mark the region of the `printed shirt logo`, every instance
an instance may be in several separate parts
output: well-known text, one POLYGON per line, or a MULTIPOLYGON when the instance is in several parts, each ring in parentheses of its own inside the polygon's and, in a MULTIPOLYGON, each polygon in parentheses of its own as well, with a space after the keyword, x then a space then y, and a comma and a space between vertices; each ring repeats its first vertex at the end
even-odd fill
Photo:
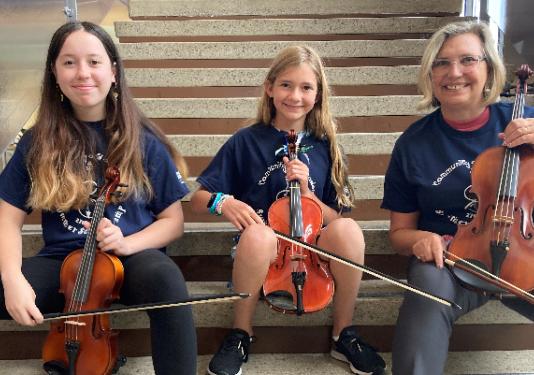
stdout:
POLYGON ((450 166, 443 172, 440 174, 436 180, 434 180, 432 184, 435 186, 440 185, 443 180, 444 179, 457 168, 461 166, 465 166, 467 169, 471 170, 471 163, 464 160, 458 160, 458 161, 454 163, 450 166))
MULTIPOLYGON (((455 215, 450 214, 444 209, 436 208, 434 211, 437 216, 445 217, 452 223, 456 225, 460 224, 464 225, 469 223, 476 213, 478 206, 478 201, 475 195, 470 192, 471 184, 464 189, 463 194, 466 203, 464 207, 465 213, 465 217, 461 218, 455 215)), ((474 161, 470 162, 463 160, 458 160, 452 164, 447 168, 432 182, 432 186, 438 186, 447 183, 447 177, 459 167, 465 167, 471 172, 474 161)))
MULTIPOLYGON (((310 165, 310 159, 308 153, 315 147, 311 145, 300 144, 304 136, 308 134, 307 132, 299 132, 297 136, 297 142, 296 140, 297 150, 297 154, 302 155, 305 159, 309 167, 310 165)), ((281 160, 269 166, 268 166, 266 171, 258 183, 258 186, 265 185, 268 179, 272 173, 276 170, 281 169, 285 175, 286 173, 286 169, 284 164, 281 160)), ((274 153, 277 159, 282 159, 282 157, 288 155, 288 145, 286 140, 286 143, 277 148, 274 153)), ((278 199, 289 195, 289 181, 286 181, 286 185, 285 188, 278 192, 275 199, 278 199)), ((309 175, 308 180, 311 191, 314 192, 315 190, 315 183, 309 175)))
MULTIPOLYGON (((286 169, 281 157, 288 155, 288 145, 286 140, 285 144, 278 146, 274 152, 275 157, 278 161, 268 166, 262 177, 261 177, 257 183, 258 186, 265 186, 272 174, 278 170, 282 170, 283 173, 286 174, 286 169)), ((309 133, 305 132, 299 132, 297 136, 297 154, 301 155, 306 159, 306 163, 310 168, 310 159, 308 153, 315 147, 312 145, 300 145, 302 139, 309 133)), ((289 183, 286 179, 286 186, 276 194, 275 200, 289 195, 289 183)), ((308 180, 311 192, 315 192, 316 184, 309 175, 308 180)), ((263 209, 260 209, 255 212, 265 221, 263 209)))
MULTIPOLYGON (((62 211, 58 211, 62 226, 69 232, 76 233, 77 235, 86 236, 88 231, 83 226, 83 221, 91 221, 100 188, 97 181, 90 181, 93 187, 90 198, 86 206, 78 210, 78 217, 76 217, 70 221, 66 214, 62 211)), ((95 170, 98 171, 99 166, 107 165, 107 160, 102 153, 97 153, 94 155, 87 155, 85 158, 85 166, 87 171, 95 170)), ((123 206, 119 205, 111 219, 114 225, 118 225, 123 214, 127 211, 123 206)))

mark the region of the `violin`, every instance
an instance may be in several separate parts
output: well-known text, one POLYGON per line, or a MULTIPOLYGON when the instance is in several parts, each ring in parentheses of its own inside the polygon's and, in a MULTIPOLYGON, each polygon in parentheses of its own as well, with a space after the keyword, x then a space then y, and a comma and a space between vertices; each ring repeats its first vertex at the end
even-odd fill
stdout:
MULTIPOLYGON (((534 304, 534 296, 527 292, 534 289, 534 225, 533 220, 534 204, 534 149, 529 145, 521 145, 513 148, 502 146, 490 148, 482 153, 476 158, 472 172, 472 185, 471 190, 478 198, 478 209, 473 219, 468 225, 459 225, 457 232, 445 253, 446 263, 452 266, 452 271, 462 284, 484 293, 500 295, 507 291, 534 304)), ((532 73, 528 65, 522 65, 517 74, 518 79, 512 119, 523 118, 525 97, 527 90, 526 81, 532 73)))
MULTIPOLYGON (((263 284, 263 294, 268 305, 278 311, 285 313, 295 313, 299 315, 305 313, 319 311, 328 305, 332 300, 334 292, 334 282, 327 262, 321 260, 317 254, 306 250, 301 246, 279 238, 278 243, 276 260, 270 265, 266 278, 263 284)), ((301 196, 299 182, 295 180, 289 183, 290 195, 276 200, 270 207, 268 213, 268 223, 273 230, 288 234, 293 238, 299 239, 307 243, 315 244, 322 226, 322 210, 319 204, 311 198, 301 196)), ((297 137, 295 131, 291 130, 288 136, 288 156, 291 161, 297 158, 297 137)))
MULTIPOLYGON (((70 313, 109 307, 113 301, 118 299, 124 276, 124 267, 115 255, 100 251, 97 247, 96 232, 99 221, 103 218, 105 205, 110 202, 113 195, 121 195, 115 191, 118 186, 126 186, 119 183, 120 175, 117 168, 111 167, 106 170, 106 184, 100 191, 95 205, 93 217, 84 247, 69 254, 63 262, 60 273, 60 292, 64 294, 66 303, 64 311, 70 313)), ((118 333, 111 329, 108 315, 90 315, 69 317, 51 323, 50 329, 42 350, 43 367, 49 374, 88 375, 107 375, 117 371, 125 361, 125 357, 118 355, 118 333)))

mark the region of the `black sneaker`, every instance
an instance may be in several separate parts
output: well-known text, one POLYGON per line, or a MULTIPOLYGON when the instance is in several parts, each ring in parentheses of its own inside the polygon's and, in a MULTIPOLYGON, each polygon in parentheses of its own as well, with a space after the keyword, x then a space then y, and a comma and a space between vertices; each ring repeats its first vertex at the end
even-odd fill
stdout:
POLYGON ((363 341, 357 334, 355 325, 344 328, 341 332, 338 341, 333 341, 332 349, 330 353, 333 358, 349 363, 351 371, 356 374, 363 375, 383 375, 386 367, 384 360, 377 354, 376 349, 363 341))
POLYGON ((213 375, 240 375, 242 372, 241 367, 243 362, 247 362, 249 349, 252 339, 246 331, 235 328, 230 331, 225 337, 217 352, 210 361, 207 371, 208 374, 213 375))

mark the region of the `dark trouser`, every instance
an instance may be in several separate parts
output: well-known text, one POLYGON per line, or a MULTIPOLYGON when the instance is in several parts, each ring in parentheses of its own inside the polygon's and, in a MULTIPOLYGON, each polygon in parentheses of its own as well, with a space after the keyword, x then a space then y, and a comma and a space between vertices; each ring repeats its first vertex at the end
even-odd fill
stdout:
POLYGON ((463 288, 454 277, 448 268, 438 269, 434 263, 423 263, 413 258, 410 263, 408 274, 408 282, 422 289, 458 304, 462 309, 454 309, 407 291, 400 309, 394 336, 392 359, 392 370, 394 375, 438 375, 443 374, 448 352, 449 338, 452 331, 453 323, 461 316, 487 302, 489 298, 477 293, 463 288))
MULTIPOLYGON (((196 358, 197 350, 196 335, 191 307, 180 307, 151 310, 147 313, 150 319, 152 355, 156 375, 187 375, 196 374, 196 358)), ((128 305, 156 302, 187 298, 188 294, 185 282, 180 270, 170 258, 159 250, 146 250, 127 257, 120 258, 125 268, 124 281, 120 294, 120 303, 128 305)), ((37 295, 36 303, 42 313, 58 312, 64 309, 64 297, 58 292, 59 286, 59 276, 62 260, 48 257, 31 257, 23 260, 22 270, 37 295)), ((9 318, 5 305, 3 289, 0 283, 0 320, 9 318)))

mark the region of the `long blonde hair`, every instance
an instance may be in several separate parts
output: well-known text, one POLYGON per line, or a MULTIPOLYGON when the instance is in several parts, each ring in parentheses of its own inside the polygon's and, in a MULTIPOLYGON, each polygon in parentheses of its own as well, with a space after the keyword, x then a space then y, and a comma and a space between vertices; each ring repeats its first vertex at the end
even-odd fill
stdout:
POLYGON ((53 70, 54 64, 67 37, 74 31, 83 30, 97 37, 102 43, 116 71, 115 77, 116 83, 111 89, 106 98, 106 116, 104 120, 104 127, 108 142, 107 158, 108 165, 117 167, 121 174, 121 182, 129 185, 123 193, 123 199, 143 197, 149 199, 153 194, 152 187, 143 167, 143 128, 155 135, 164 145, 174 160, 183 177, 187 177, 187 168, 183 159, 166 138, 162 131, 144 116, 135 104, 125 80, 123 63, 111 38, 102 28, 89 22, 70 22, 62 26, 54 33, 49 46, 45 68, 39 109, 35 125, 31 129, 32 141, 27 160, 28 168, 32 182, 28 205, 34 209, 61 210, 79 209, 85 206, 93 189, 94 171, 86 168, 85 157, 95 149, 95 141, 90 135, 87 126, 76 119, 71 105, 67 97, 63 97, 58 87, 53 70))
POLYGON ((483 104, 488 105, 498 101, 506 79, 504 66, 499 56, 489 27, 484 23, 469 21, 471 22, 458 22, 449 24, 436 31, 430 39, 426 47, 421 60, 421 66, 419 71, 418 86, 420 91, 423 96, 422 100, 418 103, 417 108, 421 110, 425 110, 441 105, 433 93, 431 73, 432 69, 432 65, 443 45, 450 38, 462 34, 471 33, 479 37, 482 45, 488 68, 488 77, 484 91, 481 95, 483 95, 483 104))
MULTIPOLYGON (((316 51, 306 46, 291 46, 282 50, 274 59, 265 80, 265 84, 273 84, 278 76, 289 67, 307 64, 314 72, 318 83, 317 99, 313 108, 307 115, 305 121, 305 129, 321 140, 326 138, 329 144, 332 163, 331 172, 331 179, 336 191, 338 205, 350 207, 354 205, 355 196, 354 191, 348 179, 348 170, 346 158, 337 140, 337 125, 330 111, 329 102, 330 90, 326 78, 322 61, 316 51)), ((270 125, 276 114, 276 109, 272 100, 264 89, 258 108, 256 121, 270 125)))

